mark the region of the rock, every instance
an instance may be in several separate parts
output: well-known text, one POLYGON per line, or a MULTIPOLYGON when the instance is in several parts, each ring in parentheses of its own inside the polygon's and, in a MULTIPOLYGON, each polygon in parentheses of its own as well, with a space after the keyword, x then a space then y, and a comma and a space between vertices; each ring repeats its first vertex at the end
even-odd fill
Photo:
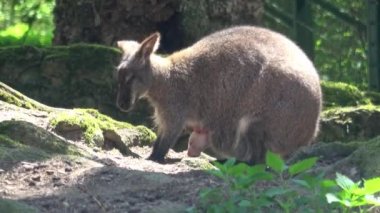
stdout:
POLYGON ((319 135, 317 141, 329 142, 332 141, 345 141, 365 139, 369 139, 374 137, 380 134, 380 106, 364 105, 366 106, 349 107, 335 108, 324 111, 322 115, 321 126, 319 135))
POLYGON ((34 181, 29 181, 28 185, 31 186, 36 186, 38 184, 34 181))
MULTIPOLYGON (((113 77, 113 73, 117 64, 120 60, 121 54, 119 50, 105 46, 91 45, 83 45, 85 44, 62 47, 53 46, 53 47, 40 48, 28 46, 12 47, 0 47, 0 81, 19 91, 32 99, 51 106, 71 108, 76 107, 88 108, 89 107, 96 108, 100 111, 119 119, 148 124, 149 116, 149 109, 146 104, 141 103, 133 112, 127 114, 118 110, 115 104, 116 98, 116 81, 113 77)), ((29 99, 25 99, 16 93, 10 95, 5 86, 0 85, 0 100, 8 101, 23 107, 30 108, 40 108, 41 104, 34 105, 29 99)))
POLYGON ((291 164, 299 160, 311 157, 317 157, 319 158, 317 166, 314 170, 316 173, 325 172, 327 176, 334 177, 336 172, 339 172, 348 175, 356 180, 363 178, 370 178, 380 176, 380 154, 380 135, 379 137, 364 141, 354 141, 342 143, 343 142, 318 143, 311 146, 302 148, 298 151, 288 160, 288 164, 291 164))
POLYGON ((8 137, 12 140, 17 141, 15 144, 16 146, 21 144, 41 149, 49 153, 53 153, 66 154, 76 155, 80 156, 85 154, 74 146, 68 143, 64 140, 60 138, 48 131, 31 123, 24 121, 18 121, 15 120, 11 121, 6 121, 0 122, 0 134, 6 135, 8 137))
POLYGON ((49 175, 53 175, 54 173, 54 171, 52 170, 46 170, 46 174, 49 175))
POLYGON ((210 162, 216 159, 209 156, 203 153, 202 153, 200 157, 193 158, 189 157, 186 157, 181 160, 183 162, 188 166, 193 168, 205 170, 213 169, 215 168, 210 162))
MULTIPOLYGON (((322 81, 321 84, 323 95, 323 103, 325 108, 334 107, 341 106, 339 107, 352 106, 367 105, 372 103, 371 98, 367 97, 365 92, 361 91, 360 89, 355 86, 346 83, 340 82, 322 81)), ((370 93, 374 94, 375 92, 370 93)))
POLYGON ((0 100, 5 102, 10 103, 19 107, 22 107, 28 109, 36 109, 46 111, 51 111, 54 109, 50 107, 40 103, 34 100, 29 98, 21 93, 13 89, 7 85, 1 82, 0 83, 0 100))
POLYGON ((40 182, 41 180, 41 176, 39 175, 37 176, 31 177, 31 180, 36 182, 40 182))
POLYGON ((65 137, 69 137, 74 132, 83 138, 90 145, 101 147, 105 147, 109 149, 116 148, 124 155, 134 155, 129 149, 129 147, 137 145, 147 145, 152 143, 156 137, 152 131, 143 126, 139 126, 135 127, 128 123, 116 121, 109 117, 101 114, 98 111, 90 109, 74 109, 76 110, 62 112, 54 115, 51 121, 51 125, 57 133, 65 137))
POLYGON ((69 172, 68 173, 73 171, 73 169, 69 167, 66 167, 65 170, 65 172, 69 172))

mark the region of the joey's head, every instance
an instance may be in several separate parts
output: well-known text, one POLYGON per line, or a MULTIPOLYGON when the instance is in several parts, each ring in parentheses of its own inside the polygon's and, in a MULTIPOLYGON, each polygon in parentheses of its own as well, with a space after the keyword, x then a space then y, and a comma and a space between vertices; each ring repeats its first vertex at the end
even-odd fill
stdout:
POLYGON ((118 92, 117 95, 117 105, 122 111, 126 111, 130 110, 138 99, 146 94, 152 84, 153 76, 150 57, 157 49, 159 45, 160 33, 154 33, 148 37, 140 43, 133 41, 118 41, 117 43, 119 48, 121 48, 123 52, 123 57, 117 69, 118 92))

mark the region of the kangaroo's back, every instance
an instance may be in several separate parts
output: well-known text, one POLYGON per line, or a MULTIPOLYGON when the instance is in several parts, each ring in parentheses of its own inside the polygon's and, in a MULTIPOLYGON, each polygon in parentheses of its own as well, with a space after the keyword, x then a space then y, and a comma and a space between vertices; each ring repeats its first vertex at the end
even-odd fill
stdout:
MULTIPOLYGON (((171 56, 174 61, 178 60, 182 67, 186 67, 189 78, 188 91, 190 111, 189 120, 196 120, 212 129, 222 130, 214 134, 215 148, 224 151, 227 143, 222 141, 232 141, 237 148, 236 138, 239 133, 239 127, 245 119, 248 123, 258 121, 268 137, 259 143, 272 150, 287 155, 303 144, 311 143, 318 130, 319 116, 321 105, 321 94, 318 75, 312 63, 298 46, 282 35, 263 28, 244 26, 240 26, 217 32, 208 36, 197 42, 192 46, 171 56), (225 128, 227 122, 229 127, 225 128)), ((243 152, 253 150, 244 146, 243 152)), ((227 156, 235 155, 227 152, 227 156)))

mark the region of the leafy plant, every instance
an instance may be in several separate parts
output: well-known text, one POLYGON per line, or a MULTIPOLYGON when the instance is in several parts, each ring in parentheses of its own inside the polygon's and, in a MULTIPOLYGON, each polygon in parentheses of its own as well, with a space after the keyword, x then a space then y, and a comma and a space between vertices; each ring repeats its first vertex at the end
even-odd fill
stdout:
POLYGON ((342 190, 334 193, 326 193, 327 203, 332 203, 336 202, 341 204, 342 212, 350 212, 351 208, 358 207, 360 212, 364 212, 364 210, 360 207, 369 205, 380 206, 380 198, 374 196, 375 193, 380 192, 380 177, 367 180, 360 181, 356 183, 346 176, 341 174, 337 173, 336 183, 342 190))
POLYGON ((315 174, 308 172, 317 162, 317 158, 309 158, 295 163, 288 166, 280 156, 271 152, 267 152, 264 164, 252 166, 242 163, 237 163, 235 159, 229 159, 223 164, 215 162, 216 169, 208 172, 223 180, 223 185, 219 187, 203 189, 200 193, 200 201, 199 206, 188 209, 188 212, 269 212, 335 212, 341 210, 347 212, 351 207, 375 205, 379 205, 379 199, 372 195, 380 190, 380 178, 372 179, 364 182, 364 186, 360 188, 360 183, 355 183, 345 176, 338 174, 336 180, 325 179, 323 173, 315 174), (345 205, 328 205, 327 201, 330 203, 336 202, 345 205), (343 189, 339 192, 339 186, 343 189))
POLYGON ((50 45, 53 37, 53 16, 52 12, 54 7, 55 1, 53 0, 41 0, 37 1, 33 0, 13 0, 9 1, 3 1, 0 5, 0 46, 25 44, 32 45, 50 45))

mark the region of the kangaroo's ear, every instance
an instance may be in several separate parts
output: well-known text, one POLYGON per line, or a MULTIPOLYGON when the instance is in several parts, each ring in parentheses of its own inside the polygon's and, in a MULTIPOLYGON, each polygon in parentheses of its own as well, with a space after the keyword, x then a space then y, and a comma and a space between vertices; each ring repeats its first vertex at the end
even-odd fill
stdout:
POLYGON ((126 40, 122 40, 117 42, 117 46, 126 54, 130 54, 137 51, 137 49, 141 46, 135 41, 126 40))
POLYGON ((160 33, 156 32, 157 33, 154 33, 142 41, 140 45, 139 53, 142 58, 145 59, 149 58, 149 56, 157 50, 159 46, 160 41, 160 33))

